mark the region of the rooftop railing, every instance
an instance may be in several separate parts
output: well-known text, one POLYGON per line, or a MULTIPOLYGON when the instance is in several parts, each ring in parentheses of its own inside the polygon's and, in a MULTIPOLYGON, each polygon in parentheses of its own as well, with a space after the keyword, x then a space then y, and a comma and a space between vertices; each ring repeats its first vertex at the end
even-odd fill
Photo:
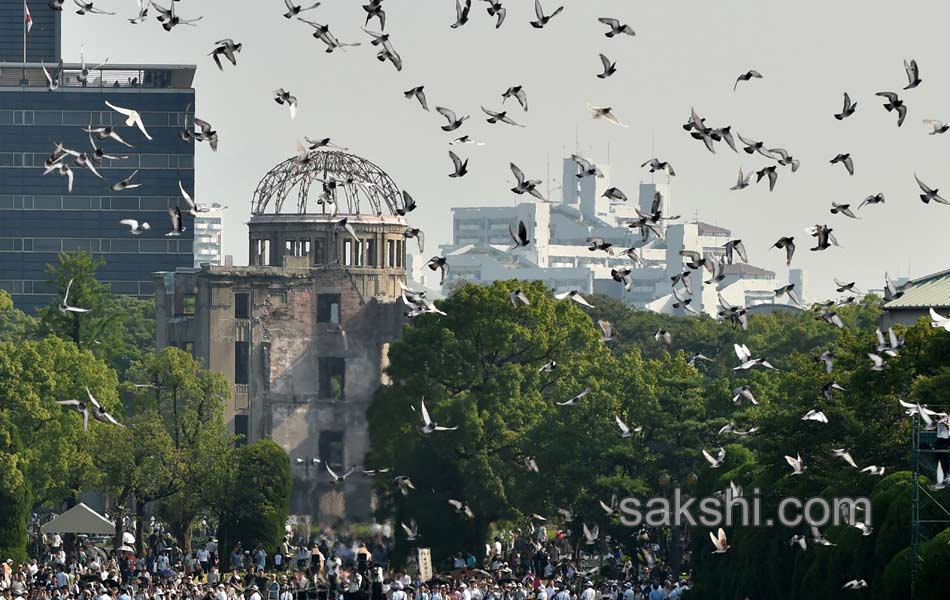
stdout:
POLYGON ((45 88, 49 86, 43 70, 44 66, 54 80, 59 78, 59 88, 53 92, 74 90, 78 88, 107 89, 188 89, 192 87, 196 67, 192 65, 94 65, 96 69, 87 64, 87 75, 83 78, 82 65, 75 63, 58 64, 24 63, 0 63, 0 88, 45 88))

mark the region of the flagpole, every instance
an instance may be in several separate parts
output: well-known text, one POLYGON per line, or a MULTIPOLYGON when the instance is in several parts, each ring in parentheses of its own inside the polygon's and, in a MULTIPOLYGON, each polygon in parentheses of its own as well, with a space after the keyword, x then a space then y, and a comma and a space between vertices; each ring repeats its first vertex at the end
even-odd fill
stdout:
POLYGON ((27 12, 28 8, 27 7, 26 0, 24 0, 24 12, 22 20, 23 22, 23 60, 24 66, 27 61, 27 12))

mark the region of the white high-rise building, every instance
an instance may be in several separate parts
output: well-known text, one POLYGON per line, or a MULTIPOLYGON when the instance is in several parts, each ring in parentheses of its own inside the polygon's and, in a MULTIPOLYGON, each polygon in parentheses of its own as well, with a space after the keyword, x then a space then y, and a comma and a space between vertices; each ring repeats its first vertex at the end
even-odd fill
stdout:
POLYGON ((194 240, 193 245, 194 265, 197 269, 203 264, 209 264, 213 266, 219 266, 223 264, 222 248, 223 234, 222 214, 219 210, 215 212, 199 213, 194 220, 194 240))
MULTIPOLYGON (((612 201, 603 195, 610 186, 609 171, 605 165, 598 165, 604 177, 578 177, 575 163, 567 158, 564 162, 561 202, 526 201, 514 206, 454 208, 453 213, 453 243, 442 247, 450 268, 444 286, 447 292, 460 281, 488 283, 508 279, 543 280, 553 289, 560 291, 575 289, 584 293, 601 293, 621 299, 631 305, 665 313, 681 313, 684 309, 676 309, 670 278, 685 271, 682 251, 692 251, 716 260, 725 254, 724 244, 734 237, 730 230, 703 222, 662 221, 656 226, 664 237, 660 240, 653 235, 644 243, 638 228, 632 229, 625 225, 637 218, 637 210, 649 214, 656 196, 659 192, 663 216, 677 216, 670 214, 671 187, 665 175, 661 183, 641 183, 637 193, 627 193, 627 203, 612 201), (527 248, 512 251, 509 227, 517 227, 520 220, 525 223, 531 243, 527 248), (613 280, 611 270, 633 267, 630 289, 613 280), (588 238, 600 238, 613 245, 612 252, 590 249, 588 238), (643 266, 633 268, 635 263, 622 251, 636 247, 643 266)), ((703 280, 709 278, 709 271, 693 271, 690 280, 694 294, 691 307, 714 316, 718 308, 718 294, 734 305, 770 305, 776 302, 773 290, 784 284, 773 271, 737 262, 724 268, 724 279, 717 285, 703 285, 703 280)), ((797 271, 789 275, 803 297, 804 272, 797 271)))

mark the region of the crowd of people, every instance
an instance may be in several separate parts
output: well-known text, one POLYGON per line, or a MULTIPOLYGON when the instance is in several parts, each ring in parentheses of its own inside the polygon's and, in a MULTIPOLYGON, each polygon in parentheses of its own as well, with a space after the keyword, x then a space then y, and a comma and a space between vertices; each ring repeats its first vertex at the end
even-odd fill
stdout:
POLYGON ((581 553, 575 556, 568 538, 562 531, 549 540, 542 530, 520 539, 518 535, 499 536, 486 546, 481 561, 472 553, 455 555, 428 579, 422 579, 412 551, 405 569, 390 569, 391 538, 387 528, 379 527, 371 538, 364 540, 327 534, 306 541, 289 533, 275 551, 268 553, 259 543, 247 548, 238 542, 223 557, 216 539, 211 537, 192 552, 182 552, 158 525, 146 537, 141 557, 127 547, 111 552, 82 538, 68 555, 61 535, 43 535, 35 545, 37 557, 18 566, 10 559, 0 565, 0 600, 659 600, 679 598, 688 587, 685 578, 674 577, 659 565, 645 571, 624 560, 619 546, 606 541, 594 556, 581 553))

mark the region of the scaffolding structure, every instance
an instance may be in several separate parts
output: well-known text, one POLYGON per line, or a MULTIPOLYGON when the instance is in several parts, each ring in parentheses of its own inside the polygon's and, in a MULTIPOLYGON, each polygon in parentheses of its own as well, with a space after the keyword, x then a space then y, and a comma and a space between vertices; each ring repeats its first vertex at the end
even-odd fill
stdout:
MULTIPOLYGON (((950 506, 945 505, 935 498, 926 485, 920 482, 921 476, 935 482, 938 461, 944 460, 944 472, 948 472, 950 464, 950 445, 943 447, 938 441, 936 428, 921 427, 922 418, 918 417, 913 418, 912 434, 913 438, 912 456, 913 470, 911 518, 912 528, 911 599, 917 599, 916 579, 919 573, 922 559, 922 545, 934 536, 950 526, 950 506), (922 509, 934 512, 934 518, 921 518, 922 509)), ((932 411, 950 411, 950 406, 930 407, 932 411)))

